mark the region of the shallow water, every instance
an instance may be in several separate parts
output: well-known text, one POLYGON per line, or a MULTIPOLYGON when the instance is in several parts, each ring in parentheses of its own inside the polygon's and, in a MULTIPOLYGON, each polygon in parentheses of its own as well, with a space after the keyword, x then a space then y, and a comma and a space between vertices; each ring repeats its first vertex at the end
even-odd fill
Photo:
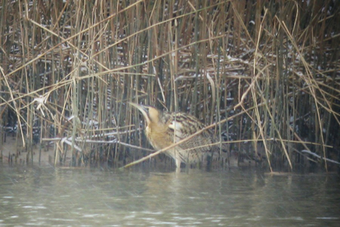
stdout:
POLYGON ((63 169, 50 167, 28 166, 11 166, 0 164, 0 226, 48 226, 52 225, 67 226, 340 226, 340 183, 338 176, 315 175, 293 176, 268 176, 258 172, 254 169, 237 169, 209 172, 202 170, 193 169, 188 172, 163 172, 155 170, 141 170, 115 171, 111 169, 63 169))

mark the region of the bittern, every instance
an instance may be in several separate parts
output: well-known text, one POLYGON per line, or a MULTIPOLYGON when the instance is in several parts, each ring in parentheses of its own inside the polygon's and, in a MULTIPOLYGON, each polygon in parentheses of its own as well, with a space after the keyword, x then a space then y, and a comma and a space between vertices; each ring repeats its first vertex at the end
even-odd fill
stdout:
MULTIPOLYGON (((161 111, 151 106, 140 105, 133 103, 129 103, 141 112, 144 118, 146 126, 145 133, 148 140, 155 150, 159 150, 165 148, 190 136, 206 126, 194 116, 180 112, 172 113, 161 111)), ((191 139, 177 145, 176 146, 165 151, 166 155, 174 159, 178 170, 180 167, 181 163, 189 164, 196 164, 205 160, 205 158, 211 157, 214 150, 216 151, 216 146, 211 146, 212 143, 216 142, 213 135, 213 132, 209 130, 204 130, 204 131, 191 139)))

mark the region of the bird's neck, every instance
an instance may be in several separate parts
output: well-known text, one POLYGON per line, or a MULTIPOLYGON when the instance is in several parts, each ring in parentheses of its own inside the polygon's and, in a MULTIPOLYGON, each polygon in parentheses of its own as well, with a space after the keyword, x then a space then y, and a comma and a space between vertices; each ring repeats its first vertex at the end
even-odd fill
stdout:
POLYGON ((147 133, 150 133, 161 132, 165 131, 167 127, 166 128, 166 124, 164 124, 160 121, 156 122, 151 122, 147 125, 146 129, 147 133))

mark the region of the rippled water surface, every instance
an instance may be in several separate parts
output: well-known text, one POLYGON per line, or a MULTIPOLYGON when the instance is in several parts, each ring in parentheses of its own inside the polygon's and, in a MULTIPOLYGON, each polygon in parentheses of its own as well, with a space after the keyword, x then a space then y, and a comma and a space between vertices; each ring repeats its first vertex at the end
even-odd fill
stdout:
POLYGON ((340 183, 338 176, 315 175, 293 176, 269 176, 252 169, 237 169, 209 172, 202 170, 192 170, 180 173, 151 170, 139 170, 117 171, 110 169, 63 169, 50 167, 28 166, 7 166, 0 163, 0 226, 49 226, 53 225, 64 226, 340 226, 340 183))

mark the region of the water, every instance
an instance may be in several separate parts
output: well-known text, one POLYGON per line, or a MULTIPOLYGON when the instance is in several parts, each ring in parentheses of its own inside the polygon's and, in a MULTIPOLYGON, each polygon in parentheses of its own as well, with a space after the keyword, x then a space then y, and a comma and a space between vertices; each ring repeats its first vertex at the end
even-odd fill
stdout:
POLYGON ((5 166, 0 163, 0 226, 162 226, 340 226, 340 183, 338 176, 315 175, 295 176, 269 176, 252 169, 236 169, 210 172, 194 169, 183 173, 143 170, 115 171, 111 169, 63 169, 50 167, 28 166, 5 166))

